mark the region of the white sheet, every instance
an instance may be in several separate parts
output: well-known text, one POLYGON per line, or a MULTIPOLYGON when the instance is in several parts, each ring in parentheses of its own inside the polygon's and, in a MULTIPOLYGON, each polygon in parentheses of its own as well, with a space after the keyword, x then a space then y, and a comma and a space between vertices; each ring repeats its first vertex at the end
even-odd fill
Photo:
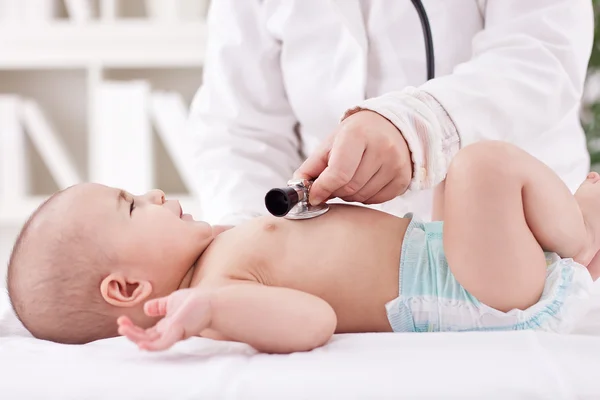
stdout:
MULTIPOLYGON (((382 334, 336 335, 327 346, 311 352, 288 355, 260 355, 247 345, 196 338, 180 343, 165 353, 143 353, 123 338, 108 339, 82 346, 69 346, 40 341, 27 337, 7 314, 11 311, 0 294, 0 334, 0 399, 99 399, 151 400, 156 399, 476 399, 600 399, 600 337, 581 335, 564 336, 531 332, 472 333, 382 334)), ((580 328, 581 332, 600 333, 600 308, 594 308, 580 328)))
POLYGON ((369 334, 336 336, 327 346, 309 353, 286 355, 258 354, 246 345, 218 342, 197 338, 179 344, 165 353, 143 353, 122 338, 106 340, 83 346, 65 346, 22 337, 0 338, 0 398, 5 399, 163 399, 411 399, 600 399, 600 338, 587 336, 563 336, 530 332, 445 334, 369 334))

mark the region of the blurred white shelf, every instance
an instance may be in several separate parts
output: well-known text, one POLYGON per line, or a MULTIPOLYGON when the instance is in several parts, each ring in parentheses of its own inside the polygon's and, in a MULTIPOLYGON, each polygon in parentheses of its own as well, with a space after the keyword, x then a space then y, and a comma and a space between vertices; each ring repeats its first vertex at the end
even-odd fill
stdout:
POLYGON ((0 26, 0 69, 18 69, 37 68, 41 69, 64 68, 83 68, 96 65, 107 68, 190 67, 201 66, 204 60, 206 36, 205 22, 165 23, 142 20, 131 20, 112 23, 102 22, 94 22, 79 24, 67 21, 48 24, 41 24, 34 28, 23 29, 22 27, 11 25, 0 26))
MULTIPOLYGON (((125 0, 116 0, 122 5, 127 5, 127 12, 111 17, 89 20, 82 18, 78 20, 58 19, 24 23, 16 19, 4 19, 0 25, 0 93, 34 101, 40 106, 56 134, 73 160, 73 170, 82 176, 92 176, 90 162, 101 150, 89 145, 98 133, 103 116, 98 106, 99 90, 108 82, 127 84, 136 81, 146 81, 153 93, 168 92, 182 96, 185 110, 200 84, 206 49, 206 23, 200 15, 196 21, 187 12, 185 20, 176 21, 171 18, 162 18, 163 14, 176 15, 179 11, 176 1, 164 0, 160 18, 130 18, 145 14, 138 9, 146 2, 125 0)), ((53 174, 58 167, 49 161, 48 155, 39 149, 40 144, 32 140, 31 126, 26 126, 25 132, 32 143, 23 145, 27 158, 27 192, 41 195, 7 196, 0 201, 0 228, 7 227, 11 229, 20 227, 55 188, 54 180, 59 187, 69 186, 66 182, 58 182, 53 174)), ((160 171, 151 187, 159 187, 170 193, 190 193, 183 195, 172 194, 167 197, 180 200, 185 212, 193 215, 197 219, 201 217, 201 208, 189 183, 182 176, 180 157, 173 156, 170 146, 165 149, 163 143, 152 152, 152 170, 160 171)), ((0 187, 15 194, 19 192, 18 187, 0 187)), ((113 0, 101 0, 101 4, 112 4, 113 0)), ((157 144, 164 142, 164 138, 158 137, 157 144)), ((191 0, 195 4, 206 0, 191 0)), ((169 123, 179 124, 176 118, 169 123)), ((115 139, 115 146, 121 143, 115 139)), ((55 154, 57 149, 48 152, 55 154)))
MULTIPOLYGON (((39 197, 29 196, 17 205, 0 205, 0 226, 11 227, 20 227, 26 222, 29 217, 48 197, 39 197)), ((193 215, 195 219, 201 218, 198 200, 187 195, 167 194, 166 198, 180 201, 182 208, 184 212, 193 215)))

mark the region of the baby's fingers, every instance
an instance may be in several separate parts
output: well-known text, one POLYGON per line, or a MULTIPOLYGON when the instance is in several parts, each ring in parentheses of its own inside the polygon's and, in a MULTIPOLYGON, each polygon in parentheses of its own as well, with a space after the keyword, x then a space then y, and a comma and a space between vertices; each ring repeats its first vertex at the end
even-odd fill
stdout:
POLYGON ((136 326, 130 325, 123 325, 119 327, 118 332, 121 335, 126 337, 133 342, 138 344, 144 341, 153 340, 159 337, 159 336, 156 332, 146 331, 136 326))
POLYGON ((147 316, 154 317, 165 316, 167 311, 168 297, 159 298, 150 300, 144 304, 144 311, 147 316))
POLYGON ((125 326, 134 326, 134 324, 129 317, 122 315, 124 316, 120 316, 117 320, 117 324, 120 326, 118 327, 125 326))
POLYGON ((120 327, 118 331, 119 334, 126 337, 128 339, 136 344, 142 341, 148 340, 148 339, 144 333, 141 333, 137 331, 134 327, 120 327))
POLYGON ((140 349, 152 351, 158 351, 165 350, 169 348, 179 341, 184 339, 185 332, 182 326, 178 325, 176 326, 172 326, 168 329, 159 337, 155 339, 138 342, 138 345, 140 349))

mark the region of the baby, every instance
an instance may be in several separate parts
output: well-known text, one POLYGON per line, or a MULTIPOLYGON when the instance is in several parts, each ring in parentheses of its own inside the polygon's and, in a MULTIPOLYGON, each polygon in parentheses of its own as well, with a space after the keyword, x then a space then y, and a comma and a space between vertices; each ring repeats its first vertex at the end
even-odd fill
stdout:
POLYGON ((434 215, 437 222, 424 223, 411 216, 400 218, 364 207, 334 204, 326 215, 310 220, 296 221, 264 216, 218 234, 214 228, 183 213, 178 201, 166 200, 163 193, 155 190, 141 197, 97 184, 77 185, 54 195, 34 213, 19 236, 9 264, 8 288, 16 314, 34 337, 63 343, 78 344, 122 334, 146 350, 163 350, 191 336, 244 342, 261 351, 275 353, 306 351, 325 344, 334 333, 499 330, 535 329, 567 333, 576 300, 584 298, 600 271, 600 175, 591 172, 574 196, 548 167, 520 149, 504 143, 486 142, 465 147, 453 160, 444 185, 437 188, 434 215))

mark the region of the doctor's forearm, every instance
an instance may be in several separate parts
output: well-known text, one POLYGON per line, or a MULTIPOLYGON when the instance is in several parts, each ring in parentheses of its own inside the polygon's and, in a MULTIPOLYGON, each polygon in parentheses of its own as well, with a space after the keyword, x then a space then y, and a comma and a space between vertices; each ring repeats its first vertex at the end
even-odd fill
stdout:
POLYGON ((519 145, 539 146, 540 137, 556 127, 567 118, 576 114, 582 94, 593 38, 593 11, 590 0, 542 0, 527 2, 519 0, 487 0, 485 9, 486 27, 474 38, 472 59, 455 67, 453 73, 427 82, 419 88, 434 96, 446 110, 454 122, 461 137, 461 147, 482 140, 503 140, 519 145))
MULTIPOLYGON (((528 2, 517 0, 487 0, 485 10, 486 28, 478 34, 473 42, 473 56, 470 60, 456 67, 452 74, 438 77, 417 88, 411 87, 367 100, 359 106, 379 113, 394 123, 403 134, 412 152, 414 175, 411 190, 430 189, 443 179, 450 162, 458 149, 481 140, 503 140, 532 151, 550 147, 549 141, 565 144, 570 141, 572 154, 582 154, 584 145, 582 131, 576 129, 575 123, 593 38, 592 7, 588 0, 543 0, 528 2), (568 119, 573 129, 561 130, 547 135, 568 119)), ((563 164, 575 162, 571 159, 563 164)))
POLYGON ((272 39, 264 20, 263 1, 216 0, 211 2, 211 8, 207 19, 208 39, 203 70, 203 84, 194 99, 191 109, 190 122, 196 150, 195 165, 200 202, 204 220, 214 224, 236 224, 265 212, 263 199, 267 191, 273 187, 284 184, 299 164, 298 142, 293 130, 297 121, 286 97, 279 57, 280 43, 272 39))
POLYGON ((416 88, 409 87, 399 92, 391 92, 373 99, 369 99, 356 108, 350 110, 345 114, 345 118, 361 110, 368 110, 378 113, 393 123, 403 136, 409 147, 413 164, 413 176, 409 189, 414 190, 420 190, 434 187, 444 179, 450 162, 460 147, 460 138, 454 123, 444 108, 429 94, 416 88))

